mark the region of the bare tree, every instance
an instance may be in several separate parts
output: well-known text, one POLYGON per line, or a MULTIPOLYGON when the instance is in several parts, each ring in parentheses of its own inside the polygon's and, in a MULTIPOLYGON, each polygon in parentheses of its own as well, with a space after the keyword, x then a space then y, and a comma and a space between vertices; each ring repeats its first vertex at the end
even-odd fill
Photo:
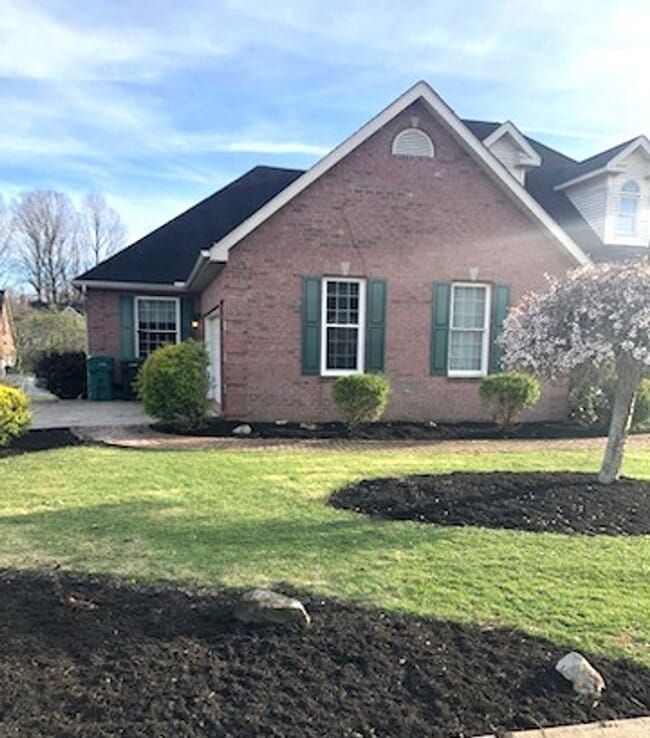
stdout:
POLYGON ((8 208, 5 205, 1 193, 0 196, 0 287, 9 274, 9 261, 10 255, 9 250, 10 228, 10 216, 8 208))
POLYGON ((84 267, 94 266, 126 245, 127 230, 118 213, 108 205, 103 195, 99 193, 89 193, 83 200, 80 213, 79 248, 82 262, 84 267))
POLYGON ((80 269, 80 261, 77 241, 78 217, 71 200, 65 193, 45 190, 35 190, 23 193, 12 203, 12 232, 11 239, 25 279, 34 289, 39 301, 50 304, 64 302, 70 295, 70 281, 80 269))

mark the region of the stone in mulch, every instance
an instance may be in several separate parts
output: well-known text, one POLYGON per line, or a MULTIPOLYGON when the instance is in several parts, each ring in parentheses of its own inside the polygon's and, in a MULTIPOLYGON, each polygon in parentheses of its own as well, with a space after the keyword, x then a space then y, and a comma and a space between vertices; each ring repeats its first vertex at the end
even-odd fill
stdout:
MULTIPOLYGON (((348 425, 342 422, 329 422, 321 423, 280 421, 274 422, 261 422, 208 418, 201 428, 190 430, 158 423, 153 425, 154 429, 166 433, 210 437, 226 437, 234 435, 253 438, 315 440, 320 439, 346 440, 350 439, 386 441, 497 440, 505 438, 502 429, 493 423, 481 422, 468 422, 464 423, 385 421, 357 425, 352 434, 348 425)), ((509 434, 508 439, 555 439, 597 437, 607 435, 604 429, 586 428, 573 423, 533 422, 516 425, 509 434)))
POLYGON ((389 519, 408 520, 457 526, 477 526, 569 534, 650 535, 650 480, 622 478, 609 485, 601 485, 594 474, 570 472, 496 472, 478 473, 456 472, 442 475, 416 475, 400 478, 381 478, 361 481, 335 492, 329 500, 334 507, 389 519))
POLYGON ((105 579, 74 576, 0 573, 0 736, 105 738, 119 735, 150 738, 160 736, 248 738, 252 736, 366 738, 462 738, 500 731, 641 716, 650 713, 650 671, 636 664, 585 653, 608 682, 598 707, 577 699, 572 687, 553 667, 568 648, 517 631, 422 619, 298 593, 277 584, 279 590, 301 598, 313 619, 309 628, 241 623, 232 617, 237 593, 208 593, 165 586, 134 586, 105 579))

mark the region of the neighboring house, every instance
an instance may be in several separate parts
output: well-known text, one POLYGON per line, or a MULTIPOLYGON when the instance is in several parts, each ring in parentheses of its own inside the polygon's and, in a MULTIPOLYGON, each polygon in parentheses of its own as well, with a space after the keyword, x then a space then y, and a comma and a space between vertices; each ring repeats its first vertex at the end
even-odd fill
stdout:
MULTIPOLYGON (((460 120, 426 83, 420 81, 306 172, 260 166, 78 278, 76 283, 85 289, 90 353, 113 355, 118 361, 144 357, 159 345, 192 336, 206 341, 211 361, 212 394, 226 416, 251 419, 320 420, 335 418, 330 386, 335 376, 365 370, 385 373, 393 385, 386 418, 459 420, 483 418, 476 381, 500 365, 495 341, 508 308, 530 290, 545 289, 545 274, 561 276, 570 268, 601 259, 644 257, 648 252, 648 195, 650 188, 650 148, 644 136, 579 163, 523 135, 514 125, 460 120)), ((549 386, 531 418, 560 418, 566 414, 566 390, 558 384, 549 386)))
POLYGON ((6 369, 15 365, 17 356, 16 347, 15 328, 8 294, 4 291, 0 289, 0 377, 5 376, 6 369))

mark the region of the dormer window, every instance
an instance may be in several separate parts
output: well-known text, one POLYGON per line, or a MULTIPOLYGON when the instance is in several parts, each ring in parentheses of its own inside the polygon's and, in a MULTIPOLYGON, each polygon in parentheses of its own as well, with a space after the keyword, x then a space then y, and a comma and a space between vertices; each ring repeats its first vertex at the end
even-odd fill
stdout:
POLYGON ((415 128, 408 128, 397 134, 392 143, 392 154, 402 156, 433 158, 434 154, 434 146, 430 137, 422 130, 415 128))
POLYGON ((637 229, 637 217, 638 205, 640 197, 640 189, 638 184, 633 181, 626 181, 621 188, 618 202, 617 221, 617 235, 624 235, 635 236, 637 229))

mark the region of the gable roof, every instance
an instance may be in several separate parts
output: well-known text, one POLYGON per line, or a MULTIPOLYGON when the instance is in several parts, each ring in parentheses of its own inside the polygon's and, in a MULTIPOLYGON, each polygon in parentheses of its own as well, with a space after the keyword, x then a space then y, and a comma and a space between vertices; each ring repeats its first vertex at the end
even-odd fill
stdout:
POLYGON ((202 249, 209 248, 267 202, 275 195, 302 174, 302 170, 257 166, 233 182, 200 202, 123 250, 78 277, 74 284, 126 283, 169 285, 186 280, 202 249))
POLYGON ((261 166, 255 168, 122 251, 77 278, 74 284, 112 287, 151 288, 176 292, 197 286, 227 259, 229 249, 400 112, 417 100, 423 100, 457 139, 466 146, 474 158, 506 191, 515 201, 554 236, 557 243, 579 263, 587 263, 589 254, 599 259, 634 257, 648 251, 645 247, 611 247, 604 244, 561 189, 562 184, 583 176, 594 176, 604 167, 613 165, 640 145, 650 157, 650 144, 644 136, 627 141, 581 162, 575 160, 517 131, 527 146, 541 158, 541 165, 528 170, 524 187, 508 173, 488 149, 485 140, 508 129, 508 123, 459 119, 425 82, 419 82, 307 171, 261 166))
POLYGON ((642 147, 650 158, 650 145, 645 136, 638 136, 591 157, 575 165, 564 172, 555 187, 559 190, 564 189, 572 185, 608 171, 613 171, 621 159, 625 158, 630 153, 638 147, 642 147))
POLYGON ((493 131, 489 135, 483 139, 483 144, 489 148, 502 138, 507 136, 514 142, 521 152, 520 162, 519 166, 530 166, 535 167, 541 165, 541 157, 527 139, 516 127, 511 121, 506 121, 493 131))
MULTIPOLYGON (((419 81, 382 111, 274 197, 264 206, 250 216, 210 248, 209 261, 226 263, 229 250, 260 225, 400 113, 416 101, 423 101, 438 119, 465 147, 481 167, 535 220, 546 229, 560 247, 578 264, 586 264, 590 260, 582 250, 558 225, 516 179, 509 174, 494 156, 433 90, 425 81, 419 81)), ((200 253, 197 264, 206 258, 200 253)), ((196 265, 191 274, 199 271, 196 265)))

